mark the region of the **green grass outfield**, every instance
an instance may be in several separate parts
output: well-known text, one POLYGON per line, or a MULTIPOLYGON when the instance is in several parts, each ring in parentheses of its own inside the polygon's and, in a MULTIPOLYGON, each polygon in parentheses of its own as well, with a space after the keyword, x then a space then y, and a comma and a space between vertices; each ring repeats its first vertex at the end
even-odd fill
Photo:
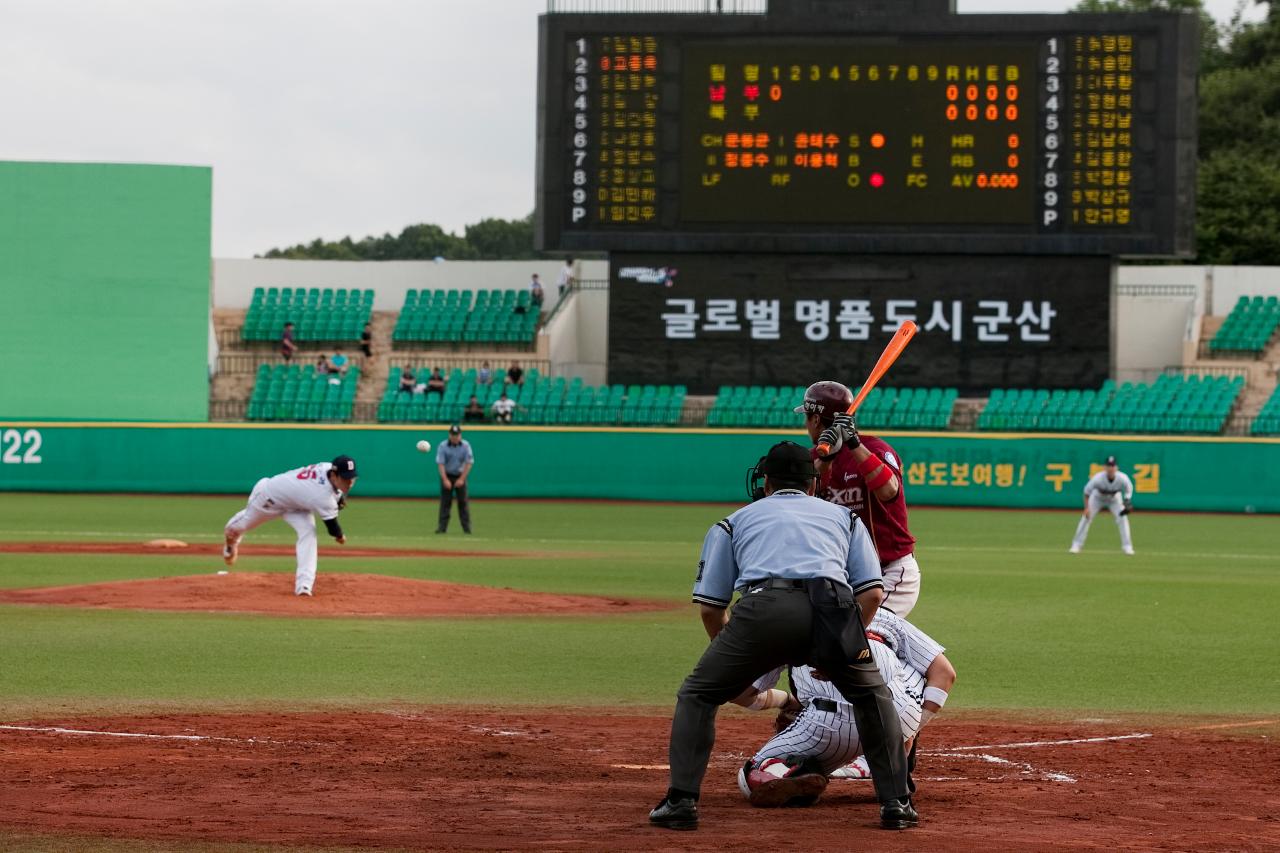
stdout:
MULTIPOLYGON (((1134 514, 1135 557, 1122 557, 1110 518, 1096 521, 1085 554, 1067 555, 1076 513, 917 509, 911 513, 925 584, 912 620, 947 646, 960 677, 952 702, 961 709, 1247 714, 1272 713, 1280 690, 1280 633, 1275 627, 1280 605, 1280 519, 1262 516, 1134 514)), ((666 706, 706 642, 692 604, 671 612, 593 617, 430 620, 290 619, 263 616, 115 611, 0 605, 0 720, 63 717, 71 714, 164 709, 375 707, 421 703, 666 706)), ((342 517, 351 545, 551 553, 542 557, 322 559, 318 591, 328 571, 366 572, 542 591, 641 596, 687 602, 702 535, 733 506, 479 501, 473 504, 476 535, 433 536, 435 501, 355 500, 342 517)), ((41 495, 0 493, 0 541, 137 541, 162 536, 201 542, 219 542, 221 525, 244 501, 227 497, 41 495)), ((194 556, 38 555, 2 553, 0 587, 59 585, 217 571, 220 560, 194 556)), ((251 533, 248 543, 292 543, 292 529, 277 521, 251 533)), ((238 569, 292 572, 291 559, 254 557, 250 550, 238 569)))

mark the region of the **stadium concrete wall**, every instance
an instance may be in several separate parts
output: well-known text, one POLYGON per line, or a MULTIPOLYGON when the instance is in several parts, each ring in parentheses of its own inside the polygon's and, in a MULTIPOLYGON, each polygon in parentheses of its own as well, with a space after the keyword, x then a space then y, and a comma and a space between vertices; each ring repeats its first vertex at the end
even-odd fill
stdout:
POLYGON ((202 167, 84 163, 0 162, 0 312, 6 329, 0 340, 0 418, 207 421, 210 285, 211 169, 202 167))
MULTIPOLYGON (((0 423, 0 490, 66 492, 248 493, 258 478, 348 453, 357 459, 361 474, 355 496, 434 497, 439 486, 433 455, 415 451, 416 440, 445 441, 445 426, 335 426, 289 427, 244 424, 190 425, 0 423)), ((1137 509, 1280 513, 1280 439, 1182 438, 1035 434, 884 433, 902 456, 908 499, 916 505, 1046 508, 1079 508, 1084 484, 1106 455, 1114 453, 1136 484, 1137 509)), ((477 458, 470 489, 476 498, 578 498, 741 502, 747 470, 779 439, 803 439, 796 433, 769 431, 475 427, 465 430, 477 458)))

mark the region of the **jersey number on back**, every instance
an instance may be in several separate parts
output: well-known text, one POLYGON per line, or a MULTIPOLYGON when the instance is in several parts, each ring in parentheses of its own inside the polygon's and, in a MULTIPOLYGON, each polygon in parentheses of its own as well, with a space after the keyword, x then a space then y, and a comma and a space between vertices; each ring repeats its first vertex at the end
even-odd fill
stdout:
POLYGON ((303 480, 314 480, 319 478, 315 466, 309 466, 299 471, 296 479, 303 480))

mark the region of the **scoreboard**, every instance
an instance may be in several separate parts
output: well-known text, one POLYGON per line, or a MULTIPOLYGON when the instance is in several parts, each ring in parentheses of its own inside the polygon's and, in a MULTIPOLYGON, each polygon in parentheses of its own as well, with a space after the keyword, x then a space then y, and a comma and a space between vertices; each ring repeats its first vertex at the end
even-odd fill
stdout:
POLYGON ((537 241, 540 249, 669 252, 825 252, 1188 256, 1193 253, 1198 25, 1194 16, 1173 14, 941 16, 914 19, 602 14, 542 16, 540 27, 537 241))

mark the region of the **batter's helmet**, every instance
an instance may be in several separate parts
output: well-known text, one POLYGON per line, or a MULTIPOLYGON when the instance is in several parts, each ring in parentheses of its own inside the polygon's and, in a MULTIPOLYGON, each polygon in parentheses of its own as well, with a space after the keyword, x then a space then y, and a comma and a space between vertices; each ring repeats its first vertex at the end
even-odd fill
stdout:
POLYGON ((847 387, 837 381, 825 380, 814 383, 806 389, 802 404, 794 409, 794 412, 807 414, 814 413, 818 414, 820 421, 825 425, 831 424, 835 415, 846 412, 853 401, 853 395, 847 387))

